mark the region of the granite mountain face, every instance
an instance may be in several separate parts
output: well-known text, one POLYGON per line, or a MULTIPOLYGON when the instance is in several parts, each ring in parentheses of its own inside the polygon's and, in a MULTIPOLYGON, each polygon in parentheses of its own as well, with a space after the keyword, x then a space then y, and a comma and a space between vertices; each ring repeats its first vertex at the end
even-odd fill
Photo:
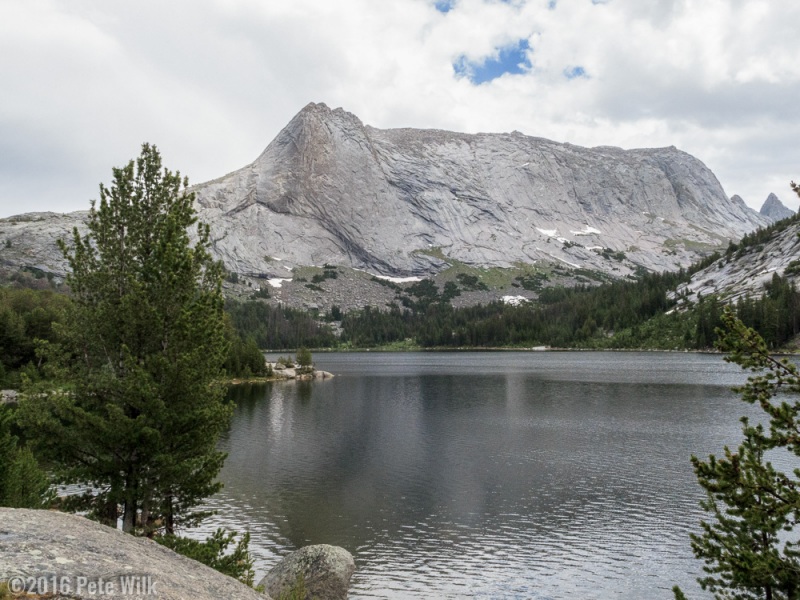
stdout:
POLYGON ((257 273, 274 270, 274 258, 289 266, 331 263, 389 275, 428 274, 455 260, 472 265, 504 267, 543 260, 623 275, 638 265, 655 271, 684 267, 706 250, 724 246, 766 221, 752 210, 729 200, 715 177, 700 161, 674 148, 631 150, 607 147, 589 149, 519 134, 463 134, 433 130, 396 129, 382 130, 363 125, 357 117, 341 109, 331 110, 322 103, 305 106, 252 165, 195 188, 202 217, 212 224, 216 250, 231 270, 257 273), (626 255, 624 261, 608 261, 609 251, 626 255))
MULTIPOLYGON (((465 134, 434 130, 397 129, 383 130, 370 127, 346 111, 312 103, 297 114, 252 164, 216 180, 194 186, 200 219, 210 224, 215 252, 231 272, 260 277, 291 277, 289 270, 302 265, 340 265, 393 276, 432 274, 454 263, 485 267, 509 267, 520 263, 553 264, 623 276, 641 267, 659 271, 676 269, 768 222, 765 217, 726 196, 714 175, 697 159, 674 148, 628 150, 611 147, 584 148, 520 134, 465 134)), ((54 241, 83 220, 86 213, 63 215, 44 213, 0 220, 0 261, 13 266, 31 266, 61 275, 65 269, 54 241)))

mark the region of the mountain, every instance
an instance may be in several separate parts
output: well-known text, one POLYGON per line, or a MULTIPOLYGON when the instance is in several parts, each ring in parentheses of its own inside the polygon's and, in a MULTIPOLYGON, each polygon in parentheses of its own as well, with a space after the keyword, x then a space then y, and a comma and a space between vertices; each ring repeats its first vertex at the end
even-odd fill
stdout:
MULTIPOLYGON (((200 220, 210 223, 215 253, 231 271, 253 278, 288 276, 290 270, 303 265, 339 265, 393 276, 428 275, 455 263, 481 267, 510 267, 521 263, 583 269, 622 277, 640 268, 661 271, 685 266, 712 250, 721 248, 768 221, 744 205, 727 198, 713 173, 697 159, 673 147, 632 150, 609 147, 584 148, 512 132, 503 134, 466 134, 435 130, 397 129, 382 130, 365 125, 352 113, 311 103, 298 113, 252 164, 216 180, 194 186, 200 220)), ((85 218, 85 214, 59 215, 45 213, 0 220, 0 261, 13 266, 29 266, 59 274, 66 270, 53 241, 85 218)))
POLYGON ((363 125, 357 117, 341 109, 332 110, 323 104, 309 104, 289 123, 256 161, 241 170, 195 188, 202 216, 213 225, 216 251, 230 268, 242 272, 265 272, 275 267, 267 257, 278 258, 288 264, 340 264, 392 275, 427 274, 458 260, 472 265, 507 267, 517 263, 554 262, 623 275, 639 265, 652 270, 675 269, 765 223, 755 212, 728 200, 715 176, 697 159, 672 147, 629 151, 611 147, 583 148, 519 134, 465 134, 442 131, 405 129, 382 130, 363 125), (623 265, 602 256, 603 249, 626 254, 623 265))
POLYGON ((760 214, 771 222, 775 222, 795 215, 794 211, 786 207, 774 193, 770 193, 759 211, 760 214))

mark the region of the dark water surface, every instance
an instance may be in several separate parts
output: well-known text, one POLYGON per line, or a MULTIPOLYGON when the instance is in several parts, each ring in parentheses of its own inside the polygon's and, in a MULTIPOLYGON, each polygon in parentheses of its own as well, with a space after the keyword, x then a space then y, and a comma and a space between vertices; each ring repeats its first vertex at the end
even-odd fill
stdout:
POLYGON ((351 598, 603 598, 645 599, 671 598, 670 587, 678 583, 695 598, 705 598, 694 581, 702 566, 692 557, 687 533, 698 529, 700 493, 688 459, 692 453, 704 456, 740 439, 738 416, 752 410, 729 389, 745 380, 741 371, 715 355, 641 353, 501 352, 497 353, 378 353, 314 355, 317 366, 338 375, 334 380, 310 383, 282 383, 231 390, 238 405, 228 434, 221 445, 230 454, 221 475, 226 488, 209 502, 220 514, 205 524, 206 531, 220 525, 250 530, 259 577, 282 556, 305 544, 326 543, 343 546, 354 555, 357 566, 351 598))

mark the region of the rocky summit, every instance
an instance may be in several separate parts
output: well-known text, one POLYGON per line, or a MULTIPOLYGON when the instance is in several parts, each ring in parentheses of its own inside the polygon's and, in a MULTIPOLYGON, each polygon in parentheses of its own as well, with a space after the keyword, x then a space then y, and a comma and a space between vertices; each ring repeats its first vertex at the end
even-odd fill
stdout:
POLYGON ((762 216, 766 218, 771 222, 774 222, 794 216, 795 212, 785 206, 774 193, 770 193, 759 211, 762 216))
MULTIPOLYGON (((569 269, 579 268, 622 277, 641 267, 659 272, 678 268, 768 222, 766 218, 726 196, 715 176, 701 161, 675 148, 627 150, 613 147, 584 148, 512 132, 503 134, 465 134, 434 130, 398 129, 382 130, 365 125, 352 113, 311 103, 298 113, 252 164, 213 181, 194 186, 200 219, 210 224, 215 252, 229 270, 245 276, 265 278, 291 277, 290 271, 302 265, 340 265, 387 276, 429 275, 455 264, 485 267, 550 264, 569 269)), ((47 213, 0 220, 0 263, 32 267, 58 274, 66 271, 54 241, 85 218, 85 213, 55 215, 47 213)))

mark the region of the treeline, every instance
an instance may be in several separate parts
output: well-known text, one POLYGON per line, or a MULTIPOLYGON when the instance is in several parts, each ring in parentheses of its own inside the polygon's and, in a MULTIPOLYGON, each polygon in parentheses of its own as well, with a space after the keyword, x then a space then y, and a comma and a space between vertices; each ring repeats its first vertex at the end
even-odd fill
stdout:
MULTIPOLYGON (((446 302, 428 302, 423 310, 415 311, 395 305, 386 312, 368 308, 346 314, 342 321, 341 341, 355 347, 383 346, 405 341, 424 347, 483 347, 546 346, 594 349, 611 348, 704 349, 714 347, 717 328, 722 325, 723 302, 716 296, 701 297, 693 306, 677 311, 673 289, 690 277, 687 272, 645 275, 637 282, 620 281, 595 287, 545 288, 540 296, 540 304, 513 306, 498 302, 480 306, 456 309, 446 302)), ((773 349, 782 347, 800 332, 800 295, 789 280, 776 274, 767 285, 763 296, 742 298, 735 306, 736 313, 744 323, 759 332, 773 349)))
POLYGON ((252 300, 245 301, 227 300, 225 308, 234 327, 241 337, 252 339, 258 347, 268 349, 281 349, 333 347, 339 342, 329 326, 319 322, 311 313, 295 309, 270 305, 263 302, 252 300))
POLYGON ((570 288, 545 288, 540 292, 539 303, 514 306, 500 302, 465 308, 453 308, 448 301, 446 292, 436 299, 430 285, 415 291, 420 298, 415 302, 405 302, 406 308, 394 305, 387 312, 368 309, 349 313, 342 319, 342 341, 358 347, 377 346, 410 339, 422 347, 482 347, 544 345, 563 347, 576 346, 597 346, 605 343, 613 332, 633 327, 673 307, 676 302, 668 297, 668 292, 689 279, 693 271, 680 270, 674 273, 653 274, 644 272, 637 281, 623 280, 597 286, 582 285, 570 288))
MULTIPOLYGON (((717 329, 722 323, 723 302, 713 295, 701 298, 691 306, 678 310, 674 290, 721 256, 716 253, 687 269, 671 273, 640 273, 637 280, 621 280, 595 286, 581 285, 570 288, 542 288, 537 302, 514 306, 500 302, 455 309, 449 301, 460 292, 453 284, 440 291, 430 279, 398 289, 400 302, 384 310, 368 308, 343 314, 337 308, 328 318, 341 319, 338 337, 329 323, 319 321, 316 314, 253 300, 226 302, 229 351, 224 367, 229 375, 236 377, 264 374, 265 365, 260 348, 274 349, 360 347, 402 345, 428 348, 549 346, 594 349, 617 348, 688 349, 713 348, 717 329)), ((35 381, 41 366, 35 339, 57 343, 59 322, 66 316, 70 301, 66 295, 47 290, 0 288, 0 387, 18 387, 23 373, 35 381)), ((800 332, 800 297, 791 280, 775 274, 761 296, 741 298, 735 305, 736 314, 747 325, 759 332, 773 350, 784 346, 800 332)), ((753 240, 763 239, 759 233, 753 240)))
MULTIPOLYGON (((23 375, 34 382, 40 378, 44 359, 37 352, 37 346, 43 343, 59 343, 59 326, 67 317, 71 301, 67 294, 47 289, 36 289, 12 287, 0 287, 0 389, 20 387, 23 375)), ((258 376, 267 373, 263 355, 259 349, 258 338, 248 334, 249 329, 236 327, 231 317, 226 320, 226 333, 229 349, 224 366, 228 375, 234 377, 258 376)), ((306 320, 313 321, 307 314, 306 320)))

